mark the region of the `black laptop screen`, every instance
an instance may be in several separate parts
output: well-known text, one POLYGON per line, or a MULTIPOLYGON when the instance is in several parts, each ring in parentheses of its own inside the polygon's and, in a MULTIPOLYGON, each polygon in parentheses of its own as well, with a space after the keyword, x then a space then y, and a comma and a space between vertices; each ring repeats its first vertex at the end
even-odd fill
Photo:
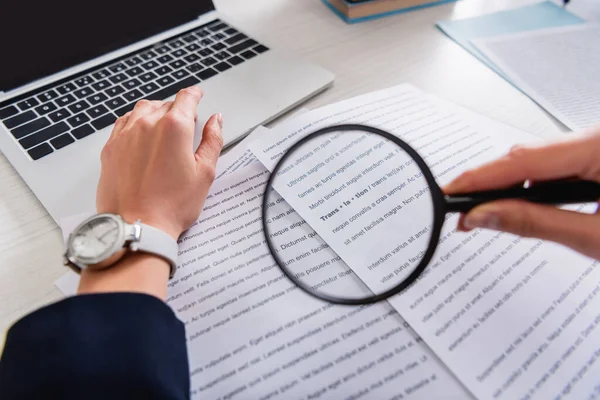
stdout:
POLYGON ((214 9, 212 0, 173 0, 165 1, 133 0, 104 0, 92 1, 70 0, 37 1, 17 0, 6 0, 0 10, 1 17, 0 32, 0 90, 7 91, 39 78, 50 75, 63 69, 93 58, 195 19, 200 15, 214 9))

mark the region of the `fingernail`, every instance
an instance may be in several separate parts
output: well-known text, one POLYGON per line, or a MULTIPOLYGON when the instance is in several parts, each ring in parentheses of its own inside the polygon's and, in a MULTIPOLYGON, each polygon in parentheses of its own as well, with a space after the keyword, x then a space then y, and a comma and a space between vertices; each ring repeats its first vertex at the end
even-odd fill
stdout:
POLYGON ((500 226, 500 220, 497 214, 487 210, 475 210, 470 213, 466 215, 463 224, 467 229, 484 228, 498 230, 500 226))
POLYGON ((223 129, 223 115, 220 113, 218 113, 217 116, 217 121, 221 129, 222 127, 223 129))

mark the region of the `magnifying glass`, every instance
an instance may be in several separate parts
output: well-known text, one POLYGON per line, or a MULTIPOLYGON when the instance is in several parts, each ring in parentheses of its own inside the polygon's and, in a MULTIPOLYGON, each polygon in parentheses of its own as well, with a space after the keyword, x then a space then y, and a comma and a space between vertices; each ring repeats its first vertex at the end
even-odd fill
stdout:
MULTIPOLYGON (((503 199, 517 199, 546 204, 562 204, 596 202, 600 197, 600 183, 572 180, 540 182, 528 187, 524 185, 501 190, 476 192, 450 196, 444 194, 437 183, 433 172, 420 154, 406 142, 393 134, 371 126, 348 124, 327 127, 308 134, 289 148, 276 164, 270 176, 263 196, 262 223, 266 242, 276 263, 286 276, 300 288, 312 296, 336 304, 353 305, 370 304, 396 295, 414 283, 432 260, 448 213, 466 212, 483 203, 503 199), (338 248, 343 258, 333 249, 338 248)), ((432 167, 455 166, 461 155, 443 152, 445 145, 419 135, 419 151, 431 158, 432 167)))

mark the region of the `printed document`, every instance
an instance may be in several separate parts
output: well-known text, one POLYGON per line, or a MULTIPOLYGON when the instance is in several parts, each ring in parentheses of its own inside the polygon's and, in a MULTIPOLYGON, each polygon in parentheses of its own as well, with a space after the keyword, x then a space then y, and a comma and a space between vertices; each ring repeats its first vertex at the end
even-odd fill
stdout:
MULTIPOLYGON (((457 218, 456 214, 446 220, 437 251, 429 266, 417 282, 406 291, 390 299, 390 303, 476 397, 482 399, 499 399, 596 398, 600 393, 598 378, 600 374, 600 269, 597 262, 554 244, 489 231, 455 232, 457 218)), ((315 152, 294 154, 291 159, 292 168, 281 170, 274 188, 308 223, 343 261, 375 292, 408 261, 420 257, 418 244, 429 237, 421 231, 428 228, 411 217, 420 214, 428 196, 427 187, 415 185, 415 175, 406 175, 396 160, 359 143, 339 149, 335 141, 314 144, 315 152), (357 249, 370 249, 361 255, 357 249)), ((440 184, 447 182, 461 172, 503 154, 514 144, 536 140, 530 135, 427 95, 407 84, 318 109, 285 123, 251 143, 250 148, 270 171, 288 147, 307 134, 319 128, 343 122, 363 123, 387 130, 406 140, 422 154, 440 184)))
POLYGON ((581 130, 600 124, 600 24, 585 24, 570 27, 552 28, 490 38, 474 40, 473 44, 499 68, 519 88, 550 113, 572 130, 581 130))
MULTIPOLYGON (((336 306, 314 299, 295 287, 282 273, 270 255, 263 236, 260 208, 268 172, 261 164, 254 164, 214 183, 200 218, 180 239, 177 275, 169 284, 168 303, 186 325, 193 398, 256 399, 378 398, 399 399, 443 398, 452 399, 470 398, 465 390, 386 302, 361 308, 336 306)), ((290 227, 289 236, 312 231, 297 214, 289 212, 289 205, 276 197, 272 206, 286 212, 290 227)), ((325 250, 305 257, 309 264, 342 262, 333 252, 325 250)), ((300 254, 304 252, 303 246, 289 246, 285 251, 300 254)))

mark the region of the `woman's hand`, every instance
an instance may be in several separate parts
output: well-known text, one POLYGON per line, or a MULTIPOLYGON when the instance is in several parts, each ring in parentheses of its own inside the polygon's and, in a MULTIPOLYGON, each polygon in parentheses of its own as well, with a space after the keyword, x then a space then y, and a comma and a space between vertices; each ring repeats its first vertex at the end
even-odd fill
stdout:
MULTIPOLYGON (((465 172, 443 189, 448 194, 505 188, 527 180, 532 182, 574 177, 586 180, 600 182, 600 128, 591 132, 541 146, 515 146, 508 155, 473 170, 465 172)), ((459 230, 468 231, 478 227, 504 231, 526 237, 535 237, 560 243, 591 257, 600 259, 600 209, 593 215, 564 210, 552 206, 535 204, 516 200, 504 200, 485 204, 475 208, 459 220, 459 230)))
POLYGON ((118 214, 131 223, 138 219, 147 224, 162 229, 175 239, 197 219, 214 178, 216 163, 222 147, 221 125, 222 121, 220 114, 211 117, 204 128, 202 141, 196 151, 192 151, 197 107, 202 96, 202 90, 196 87, 190 87, 179 92, 173 102, 147 101, 143 100, 137 103, 134 110, 118 119, 111 135, 102 152, 102 169, 97 196, 97 211, 118 214))
MULTIPOLYGON (((215 168, 222 146, 222 118, 220 114, 212 116, 204 127, 202 140, 197 150, 193 151, 196 110, 203 93, 198 87, 190 87, 179 92, 173 102, 139 101, 133 110, 117 120, 112 133, 101 154, 102 167, 97 196, 97 212, 118 214, 130 223, 137 220, 165 231, 175 239, 198 218, 215 175, 215 168)), ((165 299, 169 268, 165 260, 146 254, 129 254, 116 265, 104 270, 83 270, 78 293, 111 292, 143 292, 165 299)))

